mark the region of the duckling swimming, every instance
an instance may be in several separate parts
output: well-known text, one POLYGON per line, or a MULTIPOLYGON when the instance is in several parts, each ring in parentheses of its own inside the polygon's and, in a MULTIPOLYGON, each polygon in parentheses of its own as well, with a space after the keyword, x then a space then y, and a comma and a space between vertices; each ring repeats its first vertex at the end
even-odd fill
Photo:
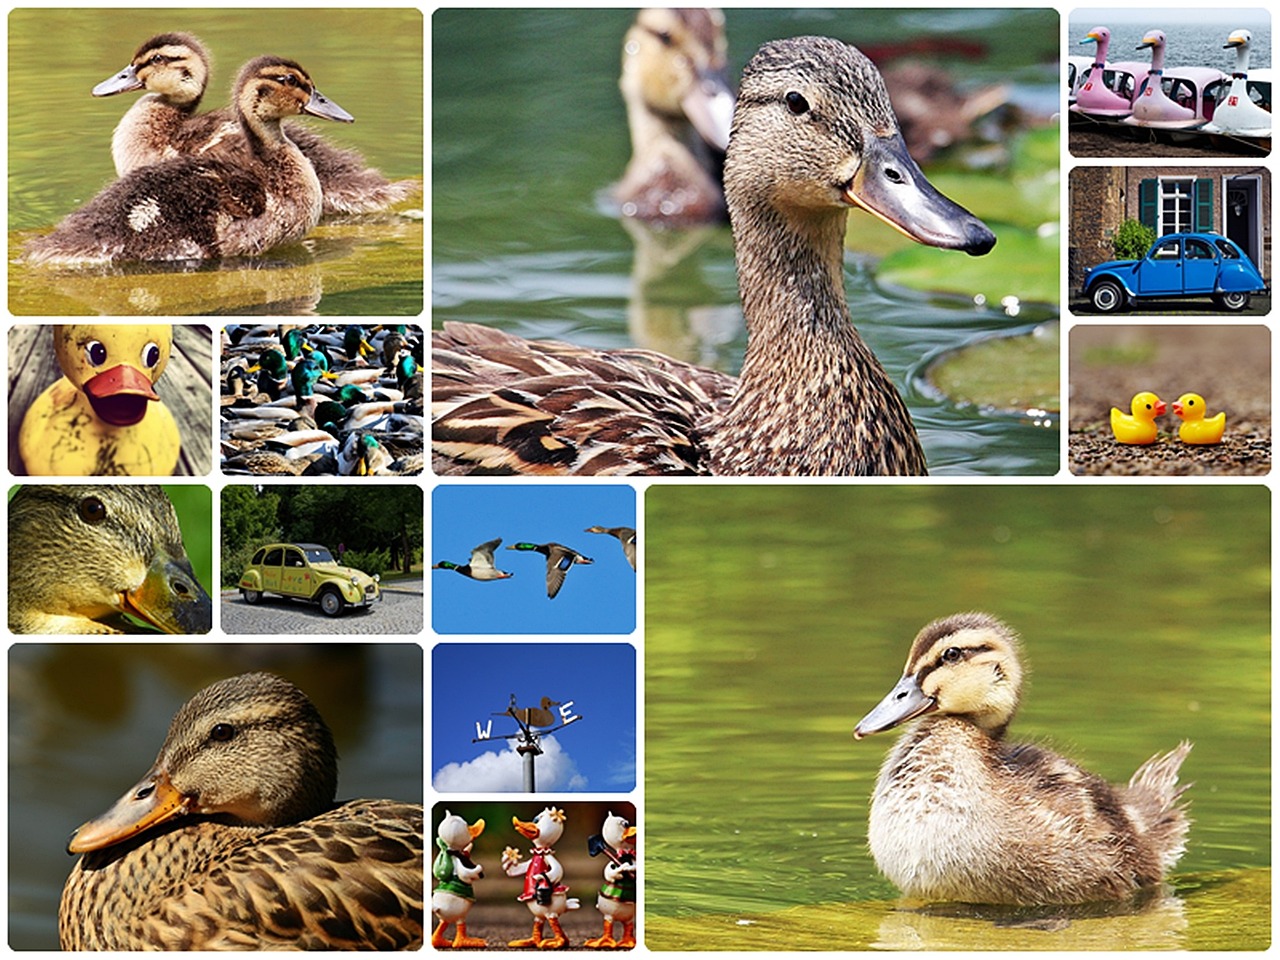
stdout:
POLYGON ((1003 904, 1068 904, 1120 899, 1162 880, 1184 851, 1189 822, 1178 800, 1186 787, 1177 785, 1177 771, 1191 748, 1189 741, 1142 764, 1126 785, 1113 785, 1042 746, 1009 743, 1003 738, 1018 706, 1023 675, 1016 633, 986 613, 963 613, 932 622, 915 637, 902 679, 857 725, 854 735, 859 739, 921 717, 892 748, 880 771, 871 804, 869 839, 876 866, 910 898, 1003 904))
POLYGON ((173 506, 159 486, 23 485, 9 503, 9 628, 16 634, 116 634, 129 631, 122 614, 130 614, 169 634, 209 633, 212 602, 192 571, 173 506))

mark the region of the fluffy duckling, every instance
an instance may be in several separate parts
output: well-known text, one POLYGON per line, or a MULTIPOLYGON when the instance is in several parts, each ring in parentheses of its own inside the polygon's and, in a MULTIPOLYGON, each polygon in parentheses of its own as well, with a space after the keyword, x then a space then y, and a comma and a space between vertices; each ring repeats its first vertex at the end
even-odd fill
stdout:
POLYGON ((575 564, 590 564, 594 561, 572 549, 555 542, 536 544, 528 542, 519 542, 506 549, 540 553, 546 557, 546 585, 548 599, 554 599, 562 587, 569 569, 575 564))
POLYGON ((502 538, 496 538, 479 545, 472 549, 469 562, 461 565, 446 560, 434 563, 432 569, 452 570, 462 575, 477 580, 486 581, 509 578, 514 575, 497 569, 494 562, 494 550, 502 544, 502 538))
POLYGON ((594 525, 585 529, 585 532, 599 534, 611 535, 619 540, 626 558, 632 569, 636 569, 637 538, 636 529, 628 527, 606 527, 594 525))
POLYGON ((1131 403, 1131 414, 1126 414, 1114 407, 1111 408, 1111 426, 1116 440, 1121 443, 1135 445, 1148 445, 1154 443, 1157 437, 1158 429, 1155 423, 1156 418, 1166 413, 1166 404, 1155 394, 1149 391, 1141 391, 1133 397, 1131 403))
MULTIPOLYGON (((210 71, 208 55, 202 43, 188 33, 163 33, 142 43, 125 69, 94 87, 93 96, 102 97, 143 89, 147 91, 126 113, 113 134, 112 154, 118 176, 123 177, 138 168, 179 156, 233 155, 246 149, 246 141, 232 108, 221 108, 202 114, 195 113, 206 89, 210 71)), ((418 189, 414 181, 389 182, 356 152, 336 147, 302 125, 286 124, 285 131, 313 167, 322 188, 324 215, 362 213, 380 210, 407 197, 418 189)))
POLYGON ((726 47, 723 15, 719 10, 649 8, 640 11, 624 39, 620 86, 626 106, 633 153, 615 194, 623 215, 672 227, 723 220, 726 216, 721 175, 735 101, 726 76, 726 47))
POLYGON ((207 634, 211 628, 211 600, 192 572, 173 505, 158 486, 61 486, 27 485, 19 487, 9 503, 9 627, 16 634, 116 634, 130 631, 122 615, 127 613, 168 634, 207 634))
POLYGON ((58 916, 63 950, 264 950, 413 949, 423 942, 423 818, 421 805, 373 798, 336 803, 337 755, 329 728, 307 696, 289 681, 266 673, 251 673, 220 681, 202 690, 176 713, 153 767, 104 814, 77 829, 67 851, 82 855, 66 881, 58 916))
POLYGON ((872 798, 869 831, 870 848, 879 869, 909 897, 1000 904, 1067 904, 1120 899, 1161 881, 1184 851, 1188 822, 1179 798, 1186 787, 1177 785, 1177 773, 1192 745, 1187 742, 1142 764, 1126 785, 1113 785, 1039 745, 1009 743, 1003 738, 1019 704, 1023 672, 1016 633, 986 613, 963 613, 932 622, 915 637, 901 681, 854 729, 858 739, 917 719, 885 758, 872 798))
POLYGON ((1193 393, 1185 393, 1173 403, 1173 412, 1182 421, 1179 427, 1179 439, 1188 444, 1217 444, 1222 442, 1225 425, 1225 412, 1221 411, 1213 417, 1206 417, 1206 403, 1200 395, 1193 393))
POLYGON ((171 476, 178 464, 182 444, 178 426, 154 389, 171 355, 172 326, 165 324, 66 324, 52 327, 54 350, 63 375, 37 398, 25 414, 18 436, 19 452, 28 474, 62 476, 171 476))
POLYGON ((27 258, 34 263, 81 264, 128 260, 163 261, 258 255, 271 248, 300 238, 320 220, 322 192, 313 168, 281 128, 282 118, 303 113, 347 123, 354 118, 321 94, 301 66, 283 58, 267 56, 250 61, 241 71, 234 92, 235 112, 248 147, 236 156, 179 157, 136 169, 109 186, 85 206, 65 218, 53 232, 28 243, 27 258))

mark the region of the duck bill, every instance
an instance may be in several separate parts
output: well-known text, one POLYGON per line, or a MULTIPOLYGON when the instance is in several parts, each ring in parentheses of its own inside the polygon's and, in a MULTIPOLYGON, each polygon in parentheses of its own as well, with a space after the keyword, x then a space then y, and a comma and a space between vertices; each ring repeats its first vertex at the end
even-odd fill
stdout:
POLYGON ((212 629, 212 600, 198 582, 188 563, 176 561, 163 555, 155 558, 142 584, 122 594, 122 609, 166 633, 173 634, 205 634, 212 629))
MULTIPOLYGON (((1167 406, 1164 401, 1159 401, 1155 407, 1155 416, 1162 416, 1166 414, 1167 406)), ((1179 404, 1175 403, 1175 414, 1178 410, 1179 404)))
POLYGON ((131 426, 141 421, 146 413, 148 403, 160 400, 149 377, 137 368, 121 364, 96 375, 84 383, 84 391, 96 415, 105 422, 114 426, 131 426))
POLYGON ((101 82, 92 88, 91 94, 96 97, 103 97, 126 92, 142 88, 143 84, 137 77, 135 67, 131 64, 115 76, 101 82))
POLYGON ((709 71, 701 73, 692 91, 682 99, 681 106, 698 135, 709 145, 722 152, 727 150, 735 101, 734 96, 723 73, 719 71, 709 71))
POLYGON ((908 152, 900 134, 895 131, 891 137, 867 135, 862 161, 856 173, 844 189, 844 198, 849 204, 863 208, 908 237, 920 243, 942 248, 962 250, 972 255, 986 254, 995 244, 996 238, 983 222, 968 211, 939 193, 925 177, 908 152))
POLYGON ((167 772, 154 767, 141 781, 132 787, 104 814, 82 825, 72 836, 67 847, 68 854, 79 854, 107 847, 129 839, 152 827, 187 813, 192 801, 183 795, 171 784, 167 772))
MULTIPOLYGON (((1179 418, 1183 417, 1184 408, 1181 402, 1175 401, 1172 405, 1173 411, 1179 418)), ((1156 416, 1163 415, 1164 411, 1164 404, 1162 403, 1156 407, 1156 416)))
POLYGON ((885 731, 909 720, 938 709, 935 699, 924 694, 914 676, 903 677, 884 699, 859 721, 854 732, 855 739, 861 739, 869 735, 885 731))
POLYGON ((316 116, 331 120, 350 123, 356 119, 334 102, 325 97, 318 89, 313 88, 309 102, 303 108, 303 112, 316 116))
POLYGON ((538 837, 540 831, 538 825, 534 823, 521 821, 517 818, 513 816, 512 821, 513 826, 525 839, 534 840, 538 837))
POLYGON ((485 822, 483 819, 479 819, 475 822, 467 827, 470 836, 473 840, 482 834, 485 828, 485 822))

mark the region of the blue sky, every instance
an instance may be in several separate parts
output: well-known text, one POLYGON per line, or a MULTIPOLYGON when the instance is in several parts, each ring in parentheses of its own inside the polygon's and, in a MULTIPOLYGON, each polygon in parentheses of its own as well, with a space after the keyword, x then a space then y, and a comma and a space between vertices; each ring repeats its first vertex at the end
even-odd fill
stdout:
POLYGON ((615 537, 584 532, 589 525, 636 527, 635 493, 630 486, 590 484, 533 485, 512 483, 500 485, 437 485, 432 494, 431 563, 445 560, 465 564, 474 546, 500 536, 504 541, 495 554, 495 566, 515 576, 497 581, 476 581, 448 570, 431 570, 432 627, 443 634, 624 634, 634 631, 636 622, 636 577, 615 537), (517 541, 561 543, 593 559, 592 565, 575 564, 555 599, 546 597, 546 558, 539 553, 508 550, 517 541))
POLYGON ((541 739, 544 753, 535 760, 537 792, 631 792, 636 786, 636 654, 630 643, 524 641, 517 643, 439 643, 432 649, 432 786, 441 793, 521 792, 523 758, 515 753, 514 742, 495 738, 518 730, 514 719, 490 715, 505 710, 513 693, 519 706, 539 706, 543 696, 560 702, 581 719, 541 739), (492 720, 491 743, 472 743, 478 722, 484 730, 492 720))

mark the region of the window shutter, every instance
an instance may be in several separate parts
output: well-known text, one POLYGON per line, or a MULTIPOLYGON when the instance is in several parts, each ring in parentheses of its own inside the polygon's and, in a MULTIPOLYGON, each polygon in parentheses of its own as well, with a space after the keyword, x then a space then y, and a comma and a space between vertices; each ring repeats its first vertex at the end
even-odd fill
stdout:
POLYGON ((1158 232, 1158 183, 1155 178, 1140 180, 1139 187, 1138 218, 1143 225, 1158 232))
POLYGON ((1214 221, 1213 180, 1209 178, 1197 178, 1194 184, 1194 225, 1196 231, 1214 232, 1214 221))

